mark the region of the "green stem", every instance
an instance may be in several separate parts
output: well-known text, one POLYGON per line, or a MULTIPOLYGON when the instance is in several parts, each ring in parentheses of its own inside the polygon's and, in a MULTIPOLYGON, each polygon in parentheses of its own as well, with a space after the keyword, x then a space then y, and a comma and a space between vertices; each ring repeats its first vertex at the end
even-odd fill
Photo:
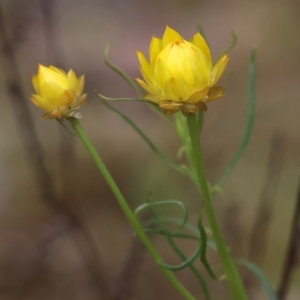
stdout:
POLYGON ((204 202, 205 211, 208 219, 217 248, 224 270, 226 277, 227 282, 232 296, 232 300, 244 300, 248 299, 242 281, 226 247, 225 243, 217 222, 214 212, 211 199, 211 195, 209 189, 206 177, 204 164, 199 140, 197 120, 195 114, 188 114, 187 119, 188 126, 192 144, 194 165, 196 169, 199 183, 201 189, 204 202))
POLYGON ((75 118, 71 118, 70 121, 79 138, 80 138, 83 144, 92 157, 92 158, 115 196, 120 206, 127 218, 129 222, 134 229, 137 235, 148 251, 162 272, 169 281, 185 299, 192 300, 196 300, 185 288, 177 279, 172 272, 164 268, 161 264, 163 261, 160 255, 156 250, 151 242, 141 227, 135 216, 118 187, 95 148, 85 133, 79 121, 75 118))

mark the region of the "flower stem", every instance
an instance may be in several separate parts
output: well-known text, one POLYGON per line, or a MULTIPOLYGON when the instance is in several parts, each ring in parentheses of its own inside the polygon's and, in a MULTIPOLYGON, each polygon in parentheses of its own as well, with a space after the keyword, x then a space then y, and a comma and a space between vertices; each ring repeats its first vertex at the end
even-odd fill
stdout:
POLYGON ((92 157, 92 158, 115 196, 120 206, 127 218, 132 227, 134 228, 135 232, 150 254, 162 272, 168 280, 183 297, 188 300, 196 300, 185 288, 177 279, 172 272, 163 267, 161 264, 163 261, 160 255, 156 250, 151 242, 147 236, 144 232, 135 216, 118 187, 99 155, 97 151, 87 136, 82 127, 78 119, 74 118, 71 118, 70 121, 79 138, 80 138, 83 144, 92 157))
POLYGON ((205 170, 199 138, 198 129, 198 125, 197 120, 195 114, 187 114, 187 121, 192 144, 194 165, 196 169, 199 183, 201 189, 204 202, 205 211, 208 219, 217 248, 223 267, 226 277, 227 282, 231 293, 232 300, 244 300, 248 299, 242 281, 226 247, 223 237, 218 225, 214 212, 211 199, 211 195, 209 189, 206 177, 205 170))

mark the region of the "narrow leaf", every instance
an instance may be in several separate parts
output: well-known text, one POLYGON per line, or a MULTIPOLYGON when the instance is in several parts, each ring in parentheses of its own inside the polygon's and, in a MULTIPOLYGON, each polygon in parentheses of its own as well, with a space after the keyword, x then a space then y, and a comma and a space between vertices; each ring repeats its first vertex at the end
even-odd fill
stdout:
POLYGON ((107 66, 117 73, 120 76, 136 91, 136 93, 142 97, 143 95, 143 94, 139 87, 135 82, 135 81, 130 78, 125 72, 110 62, 108 58, 110 46, 108 43, 105 47, 104 52, 104 60, 107 66))
POLYGON ((238 261, 238 263, 239 263, 245 267, 250 271, 251 271, 256 278, 262 286, 264 290, 268 296, 270 300, 278 300, 278 298, 274 290, 268 280, 265 276, 261 269, 256 265, 250 261, 246 260, 247 259, 243 259, 238 261))
POLYGON ((234 31, 231 31, 232 40, 231 44, 222 51, 219 56, 217 60, 217 62, 219 58, 224 54, 226 54, 234 48, 237 42, 237 37, 234 31))
POLYGON ((247 117, 246 126, 243 138, 233 158, 228 165, 218 181, 213 189, 213 193, 214 192, 221 187, 221 186, 228 177, 234 168, 244 152, 249 142, 253 126, 254 121, 255 105, 255 66, 256 50, 252 50, 250 58, 249 67, 248 102, 248 110, 247 117))
POLYGON ((133 128, 140 136, 146 143, 157 156, 168 165, 174 169, 182 174, 187 175, 185 169, 179 165, 178 165, 174 163, 157 148, 156 146, 147 136, 134 122, 125 115, 116 109, 111 106, 105 101, 103 101, 103 104, 108 108, 119 116, 133 128))

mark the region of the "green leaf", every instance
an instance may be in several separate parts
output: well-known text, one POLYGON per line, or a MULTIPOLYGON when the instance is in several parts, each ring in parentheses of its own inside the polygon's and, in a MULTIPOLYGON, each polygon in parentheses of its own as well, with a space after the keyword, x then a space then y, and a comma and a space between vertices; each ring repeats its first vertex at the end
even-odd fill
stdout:
MULTIPOLYGON (((169 223, 182 224, 182 218, 171 216, 159 216, 158 218, 160 223, 169 223)), ((195 238, 199 239, 200 237, 199 229, 191 223, 187 222, 184 227, 184 228, 188 230, 192 233, 194 234, 195 238)), ((154 219, 150 219, 152 220, 149 220, 141 222, 141 225, 144 227, 150 226, 155 224, 158 222, 154 219)), ((216 245, 213 239, 207 239, 207 245, 215 251, 217 250, 216 245)), ((209 228, 205 228, 205 232, 209 232, 209 228)))
POLYGON ((217 60, 218 61, 220 57, 224 54, 226 54, 234 48, 237 42, 237 37, 234 31, 231 31, 232 40, 231 44, 222 51, 219 56, 217 60))
MULTIPOLYGON (((198 247, 194 254, 189 258, 188 259, 176 244, 169 233, 169 232, 165 227, 159 216, 157 214, 154 208, 155 207, 149 206, 149 209, 152 216, 156 224, 158 224, 161 231, 162 231, 168 242, 176 254, 180 257, 183 262, 183 263, 177 266, 173 266, 166 264, 162 261, 160 265, 170 270, 178 270, 187 267, 190 269, 198 280, 202 288, 203 293, 206 300, 210 300, 210 293, 205 281, 199 272, 194 266, 193 263, 197 258, 199 255, 200 247, 198 247)), ((185 227, 186 223, 188 222, 184 221, 179 223, 180 224, 184 224, 185 227)), ((182 227, 182 225, 179 226, 182 227)))
POLYGON ((160 265, 167 269, 174 271, 178 271, 183 269, 187 267, 193 263, 198 257, 200 253, 201 249, 200 251, 201 246, 199 245, 195 252, 187 259, 182 263, 178 265, 175 266, 167 264, 163 262, 160 263, 160 265))
POLYGON ((99 96, 101 100, 110 101, 130 101, 145 102, 149 103, 149 100, 142 98, 110 98, 105 96, 101 94, 98 94, 98 96, 99 96))
MULTIPOLYGON (((143 97, 144 93, 143 93, 138 85, 135 81, 131 79, 129 75, 118 67, 111 63, 108 58, 110 47, 108 43, 105 47, 104 54, 104 59, 107 66, 115 72, 127 82, 135 91, 140 97, 143 97)), ((164 114, 161 110, 157 105, 152 105, 149 101, 142 98, 107 98, 101 95, 98 95, 102 98, 108 100, 122 101, 126 100, 133 101, 141 101, 148 102, 148 103, 153 111, 162 117, 167 121, 173 126, 175 126, 174 125, 169 117, 165 116, 164 114)))
POLYGON ((182 220, 182 222, 176 232, 180 231, 185 225, 187 223, 188 217, 188 211, 185 205, 181 201, 175 200, 164 200, 166 201, 152 202, 144 203, 135 209, 134 214, 137 215, 143 210, 147 208, 151 209, 151 208, 155 206, 170 205, 175 205, 179 206, 182 210, 184 214, 184 216, 182 220))
POLYGON ((206 233, 201 220, 198 223, 198 227, 200 234, 201 239, 200 250, 200 259, 202 263, 207 271, 211 278, 218 281, 219 280, 212 270, 207 260, 206 256, 207 242, 207 238, 206 233))
POLYGON ((256 278, 262 286, 264 290, 268 296, 270 300, 278 300, 278 298, 274 290, 262 271, 258 266, 251 262, 245 259, 242 259, 237 262, 247 268, 250 272, 251 271, 256 278))
POLYGON ((108 58, 110 46, 108 43, 105 47, 104 54, 104 60, 107 66, 117 73, 120 76, 136 91, 136 93, 142 97, 143 95, 142 91, 141 90, 134 80, 133 80, 122 70, 110 62, 108 58))
POLYGON ((228 177, 234 168, 244 152, 249 142, 253 126, 254 121, 255 105, 255 66, 256 50, 254 49, 251 53, 249 65, 249 82, 248 87, 248 110, 247 117, 246 126, 242 140, 234 156, 219 179, 216 184, 213 188, 213 192, 219 189, 228 177))
POLYGON ((187 175, 185 168, 172 162, 167 156, 165 156, 147 136, 134 122, 125 115, 116 109, 109 105, 106 101, 102 101, 104 105, 119 116, 126 122, 135 130, 151 149, 159 158, 172 168, 182 174, 187 175))

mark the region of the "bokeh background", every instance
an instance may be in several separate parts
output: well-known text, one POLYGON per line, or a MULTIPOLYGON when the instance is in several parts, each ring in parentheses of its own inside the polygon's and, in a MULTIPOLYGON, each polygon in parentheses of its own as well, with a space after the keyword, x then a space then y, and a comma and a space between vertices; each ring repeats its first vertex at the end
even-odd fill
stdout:
MULTIPOLYGON (((227 87, 225 97, 209 105, 202 137, 206 164, 210 182, 216 181, 232 157, 242 138, 247 112, 248 66, 251 51, 255 46, 257 50, 256 69, 257 73, 255 122, 250 143, 240 162, 215 198, 214 203, 225 236, 235 256, 250 258, 258 264, 276 289, 280 283, 289 239, 299 180, 300 46, 300 2, 296 0, 218 0, 214 1, 194 0, 59 0, 1 0, 1 32, 0 189, 0 299, 182 299, 166 280, 135 238, 131 229, 98 171, 80 142, 69 134, 56 122, 40 119, 41 112, 27 100, 33 91, 30 78, 37 72, 37 64, 54 65, 66 69, 73 68, 78 75, 85 74, 88 101, 82 110, 82 124, 96 146, 133 209, 145 202, 151 192, 153 200, 177 199, 186 203, 190 212, 190 221, 195 224, 201 204, 194 187, 188 180, 162 163, 133 130, 99 101, 95 90, 109 97, 135 97, 134 91, 115 73, 105 66, 103 56, 104 46, 110 42, 110 60, 134 78, 139 76, 136 49, 146 52, 152 35, 161 37, 167 24, 188 39, 195 33, 197 25, 201 24, 212 50, 214 59, 231 41, 231 29, 238 35, 238 43, 230 53, 230 62, 221 83, 227 87)), ((162 151, 176 161, 180 143, 170 126, 143 103, 117 103, 113 105, 131 118, 147 133, 162 151)), ((197 281, 188 269, 177 273, 178 277, 199 300, 204 298, 197 281)), ((179 260, 162 238, 153 237, 153 241, 169 264, 178 264, 179 260)), ((252 299, 267 299, 254 279, 245 270, 241 270, 252 299)), ((300 270, 295 269, 287 299, 300 299, 300 270)), ((225 286, 207 280, 213 290, 211 299, 229 299, 225 286)), ((180 244, 187 255, 193 253, 196 243, 181 240, 180 244)), ((209 256, 218 269, 219 263, 212 251, 209 256)), ((174 208, 171 212, 180 217, 180 212, 174 208)))

